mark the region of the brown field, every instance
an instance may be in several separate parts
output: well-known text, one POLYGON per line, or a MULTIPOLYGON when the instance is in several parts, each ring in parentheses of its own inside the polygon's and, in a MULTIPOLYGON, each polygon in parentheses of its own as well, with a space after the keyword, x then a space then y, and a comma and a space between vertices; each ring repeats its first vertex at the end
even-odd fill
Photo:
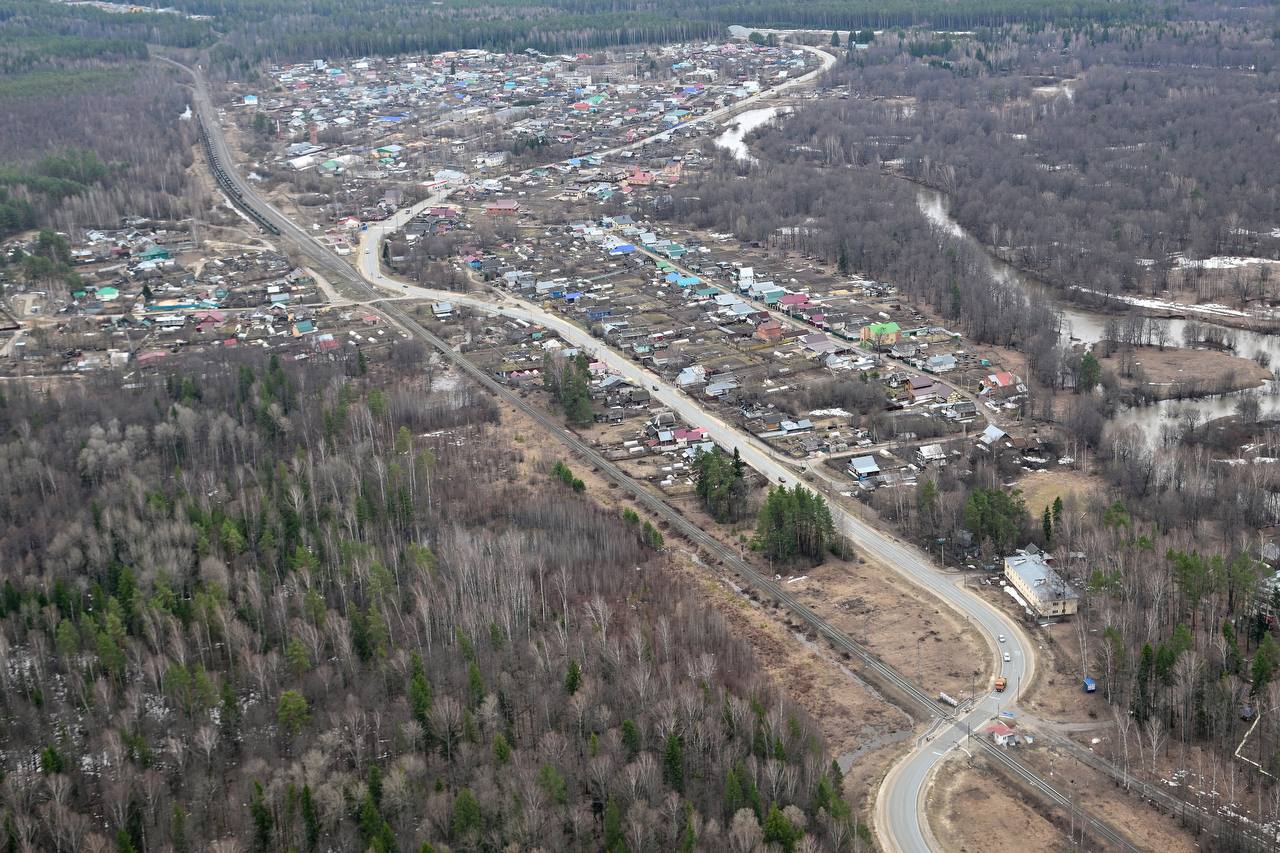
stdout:
POLYGON ((1135 798, 1125 794, 1106 776, 1053 747, 1039 742, 1032 748, 1020 750, 1018 757, 1059 789, 1074 794, 1080 806, 1120 831, 1139 849, 1158 850, 1162 853, 1191 853, 1199 848, 1191 834, 1179 826, 1176 816, 1164 815, 1135 798))
POLYGON ((1119 379, 1121 387, 1133 387, 1141 385, 1142 390, 1162 397, 1172 395, 1177 387, 1189 388, 1196 393, 1218 393, 1257 387, 1271 377, 1271 372, 1250 359, 1215 350, 1199 349, 1142 347, 1132 354, 1132 362, 1141 372, 1141 384, 1136 379, 1120 377, 1122 355, 1118 352, 1100 361, 1104 369, 1113 371, 1119 379))
POLYGON ((1052 505, 1056 497, 1060 497, 1069 506, 1073 497, 1081 511, 1093 504, 1094 497, 1104 492, 1106 483, 1100 477, 1082 472, 1060 468, 1049 471, 1030 472, 1018 480, 1017 487, 1021 492, 1027 508, 1033 518, 1038 520, 1044 508, 1052 505))
POLYGON ((993 662, 990 651, 974 628, 928 593, 900 577, 888 567, 874 560, 840 561, 830 558, 821 566, 804 571, 808 579, 794 582, 792 590, 800 593, 801 600, 832 624, 869 648, 875 655, 925 687, 929 692, 946 691, 958 698, 985 687, 993 662))
POLYGON ((1072 848, 1065 834, 1005 782, 982 756, 972 759, 957 750, 939 768, 928 796, 930 828, 944 849, 953 853, 1023 853, 1027 851, 1065 851, 1072 848))

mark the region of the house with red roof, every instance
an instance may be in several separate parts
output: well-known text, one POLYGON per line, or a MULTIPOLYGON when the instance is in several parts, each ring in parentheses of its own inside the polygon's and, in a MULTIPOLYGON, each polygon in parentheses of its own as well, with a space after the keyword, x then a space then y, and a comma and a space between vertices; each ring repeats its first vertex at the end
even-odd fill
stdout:
POLYGON ((692 429, 678 429, 674 431, 674 436, 677 446, 683 446, 687 444, 706 440, 708 436, 708 431, 704 428, 699 427, 692 429))
POLYGON ((505 216, 514 215, 519 212, 520 207, 519 202, 513 199, 505 199, 487 203, 483 206, 485 214, 491 216, 505 216))
POLYGON ((753 336, 757 339, 769 343, 781 340, 783 328, 781 322, 776 319, 768 319, 758 324, 755 329, 753 336))
POLYGON ((1005 747, 1016 746, 1019 742, 1019 738, 1015 730, 1009 726, 1001 722, 996 722, 983 729, 984 733, 989 734, 991 738, 997 745, 1005 747))

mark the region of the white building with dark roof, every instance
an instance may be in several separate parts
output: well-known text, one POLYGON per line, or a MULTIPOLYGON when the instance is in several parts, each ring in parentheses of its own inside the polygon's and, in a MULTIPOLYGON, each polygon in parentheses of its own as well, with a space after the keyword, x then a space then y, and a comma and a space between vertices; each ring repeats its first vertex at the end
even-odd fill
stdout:
POLYGON ((1004 574, 1007 580, 1026 601, 1038 617, 1068 616, 1077 613, 1079 596, 1070 586, 1048 563, 1042 554, 1037 552, 1021 551, 1004 559, 1004 574))

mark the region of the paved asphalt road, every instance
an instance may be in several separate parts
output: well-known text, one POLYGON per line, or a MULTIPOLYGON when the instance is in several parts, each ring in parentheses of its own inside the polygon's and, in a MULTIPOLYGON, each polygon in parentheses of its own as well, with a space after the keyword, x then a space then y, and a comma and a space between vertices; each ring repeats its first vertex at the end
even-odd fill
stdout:
MULTIPOLYGON (((990 639, 997 670, 1009 676, 1011 691, 997 697, 980 684, 975 708, 956 720, 937 715, 941 722, 933 736, 896 765, 878 795, 876 828, 886 849, 906 851, 938 850, 924 818, 923 796, 930 773, 944 753, 965 739, 966 726, 985 723, 1029 681, 1035 665, 1028 639, 1006 616, 957 584, 955 577, 938 569, 924 553, 871 526, 833 502, 832 513, 840 529, 855 543, 913 582, 931 591, 975 623, 990 639), (999 663, 1002 650, 1010 652, 1011 662, 999 663), (1006 645, 995 643, 997 633, 1008 637, 1006 645)), ((789 485, 802 481, 795 463, 778 455, 760 441, 730 425, 664 380, 597 341, 585 330, 530 303, 511 297, 503 298, 436 290, 398 282, 384 275, 378 265, 380 241, 422 209, 440 202, 448 195, 442 191, 364 233, 357 260, 363 280, 397 295, 451 302, 483 312, 521 319, 554 329, 567 340, 590 351, 623 376, 650 390, 654 397, 692 424, 703 426, 720 446, 738 449, 746 462, 773 482, 789 485)), ((196 108, 206 123, 215 168, 282 231, 283 235, 319 268, 348 280, 356 279, 349 266, 299 226, 270 205, 234 169, 202 76, 194 75, 196 108)), ((1061 795, 1031 775, 1028 780, 1057 802, 1065 802, 1061 795)), ((807 82, 832 63, 825 60, 821 69, 783 84, 779 89, 807 82)), ((700 117, 702 122, 744 107, 746 102, 700 117)), ((607 155, 643 145, 654 136, 600 154, 607 155)), ((777 89, 764 92, 752 100, 776 95, 777 89)), ((1026 769, 1015 767, 1013 771, 1028 776, 1026 769)))
MULTIPOLYGON (((1010 687, 1005 694, 990 693, 990 682, 980 684, 975 709, 911 753, 887 778, 877 797, 877 827, 887 850, 926 851, 938 849, 922 813, 923 796, 931 771, 946 751, 965 738, 966 726, 981 728, 1001 711, 1010 709, 1019 687, 1029 682, 1035 666, 1029 639, 1007 616, 957 584, 956 576, 940 570, 923 552, 868 524, 832 500, 832 514, 842 532, 859 547, 934 594, 971 620, 990 640, 996 671, 1007 676, 1010 687), (1011 662, 1003 663, 1001 653, 1007 650, 1011 662), (1006 636, 1006 644, 997 643, 998 635, 1006 636)), ((358 266, 362 277, 390 291, 434 301, 446 301, 480 311, 528 321, 555 330, 562 338, 587 351, 622 376, 651 392, 651 396, 692 425, 704 427, 719 446, 738 449, 745 462, 773 482, 789 485, 802 481, 800 466, 724 420, 663 377, 651 372, 591 336, 587 330, 530 302, 510 296, 501 299, 485 294, 465 294, 407 285, 384 274, 379 263, 381 238, 399 226, 389 222, 370 226, 361 243, 358 266)), ((444 198, 442 194, 424 203, 434 205, 444 198)))

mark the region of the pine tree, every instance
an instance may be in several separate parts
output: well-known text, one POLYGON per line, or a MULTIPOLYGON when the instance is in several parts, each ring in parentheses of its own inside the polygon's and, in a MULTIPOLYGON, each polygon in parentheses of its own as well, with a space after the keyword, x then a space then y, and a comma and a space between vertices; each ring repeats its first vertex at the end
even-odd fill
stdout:
POLYGON ((1269 632, 1264 636, 1262 641, 1255 653, 1251 669, 1251 686, 1250 695, 1255 697, 1264 690, 1273 677, 1280 660, 1280 649, 1269 632))
POLYGON ((564 684, 566 692, 570 695, 574 695, 581 685, 582 677, 580 668, 576 661, 571 660, 569 665, 564 684))
POLYGON ((512 750, 510 744, 502 733, 498 732, 494 737, 493 742, 493 751, 496 761, 501 765, 505 765, 510 759, 512 750))
POLYGON ((670 788, 679 793, 683 793, 684 787, 684 764, 682 739, 677 733, 673 732, 668 735, 664 754, 663 775, 664 783, 670 788))
POLYGON ((1152 708, 1152 697, 1151 684, 1154 667, 1154 652, 1152 646, 1148 643, 1143 645, 1136 677, 1131 710, 1135 721, 1140 724, 1145 723, 1150 715, 1152 708))
POLYGON ((486 692, 486 688, 483 676, 476 662, 473 660, 470 664, 468 670, 468 696, 471 707, 477 707, 483 699, 486 692))
POLYGON ((464 839, 472 833, 481 829, 483 824, 483 818, 479 804, 470 788, 464 788, 456 796, 453 806, 450 825, 452 837, 456 840, 464 839))
POLYGON ((737 772, 736 767, 730 767, 726 774, 723 789, 723 799, 724 813, 726 821, 731 820, 733 815, 745 804, 744 796, 737 772))
POLYGON ((301 797, 301 809, 304 827, 305 849, 309 851, 316 849, 319 840, 320 826, 318 813, 309 784, 304 784, 301 797))
POLYGON ((763 825, 763 841, 767 844, 779 844, 783 850, 790 851, 803 835, 803 830, 793 824, 782 812, 775 803, 770 808, 763 825))
POLYGON ((630 719, 625 719, 622 725, 622 736, 623 744, 627 750, 629 760, 634 759, 639 753, 641 749, 641 739, 639 730, 635 722, 630 719))
POLYGON ((835 528, 830 509, 822 497, 797 484, 792 491, 780 486, 770 490, 759 512, 756 540, 758 546, 773 560, 786 561, 799 555, 820 562, 829 544, 835 540, 835 528))
POLYGON ((411 713, 413 717, 426 732, 428 729, 428 717, 432 702, 432 692, 426 677, 425 670, 421 656, 418 652, 413 652, 411 659, 411 676, 408 691, 408 695, 411 713))
POLYGON ((1077 391, 1081 393, 1090 393, 1100 380, 1101 366, 1097 359, 1092 352, 1086 352, 1081 360, 1077 382, 1077 391))
POLYGON ((615 800, 610 797, 605 809, 603 822, 604 848, 607 853, 625 853, 626 845, 622 825, 622 819, 620 810, 615 800))
POLYGON ((254 781, 250 804, 250 810, 254 828, 254 838, 257 847, 262 850, 270 849, 273 824, 273 820, 270 808, 266 804, 264 798, 264 790, 260 781, 254 781))
POLYGON ((186 824, 187 814, 180 803, 174 802, 172 809, 170 824, 170 835, 171 843, 174 853, 186 853, 189 847, 186 831, 186 824))
POLYGON ((1227 672, 1234 674, 1240 674, 1243 667, 1243 657, 1240 650, 1235 629, 1227 619, 1223 624, 1222 631, 1226 644, 1225 664, 1227 672))

